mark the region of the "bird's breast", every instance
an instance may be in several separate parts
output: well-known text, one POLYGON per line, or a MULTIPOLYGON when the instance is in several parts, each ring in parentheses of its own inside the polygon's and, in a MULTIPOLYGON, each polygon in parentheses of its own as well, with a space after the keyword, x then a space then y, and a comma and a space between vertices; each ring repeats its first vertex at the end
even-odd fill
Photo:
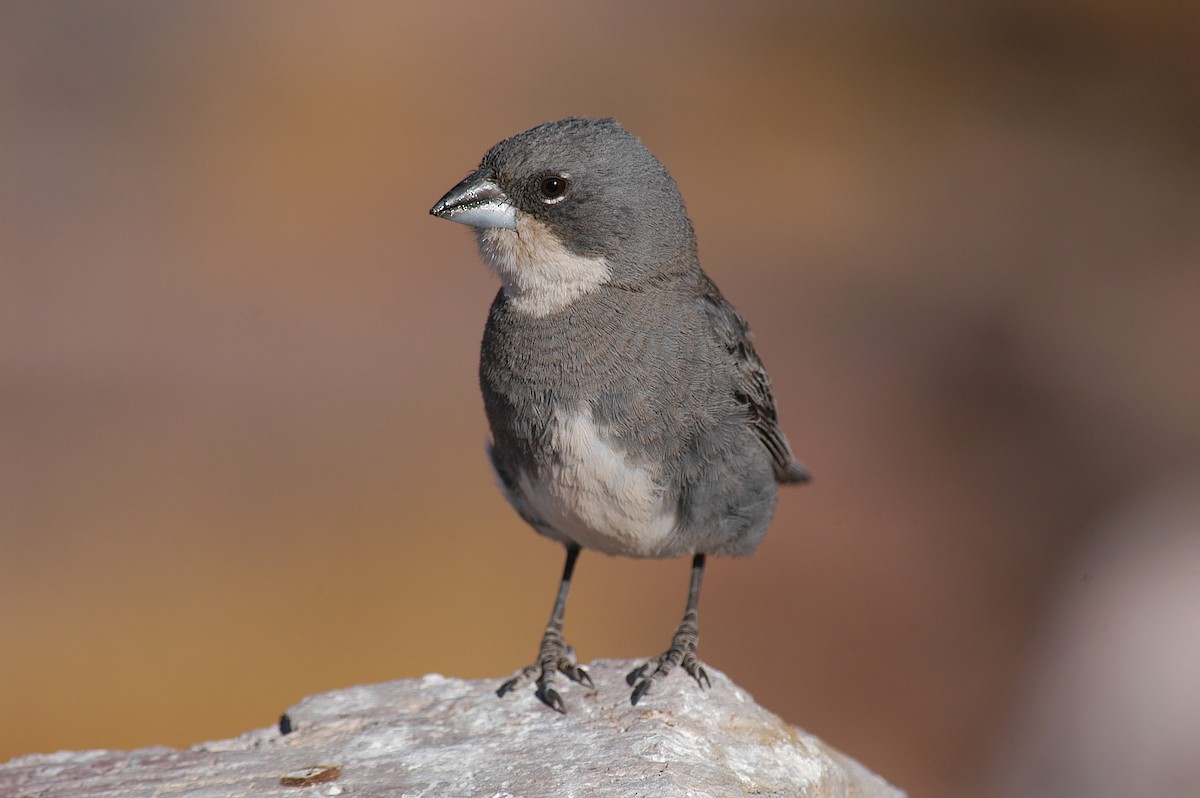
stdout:
POLYGON ((605 553, 641 557, 663 556, 676 527, 676 515, 665 499, 660 468, 630 456, 606 430, 594 420, 590 407, 584 403, 575 407, 560 407, 554 411, 547 432, 548 457, 521 466, 516 474, 520 497, 514 497, 550 534, 605 553))

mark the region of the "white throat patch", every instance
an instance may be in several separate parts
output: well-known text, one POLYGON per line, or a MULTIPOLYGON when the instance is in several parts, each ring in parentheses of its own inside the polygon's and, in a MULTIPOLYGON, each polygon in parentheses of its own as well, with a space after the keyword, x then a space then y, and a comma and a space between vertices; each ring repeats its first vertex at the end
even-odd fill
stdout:
POLYGON ((579 298, 606 283, 611 277, 611 271, 604 257, 590 257, 578 255, 565 248, 546 226, 526 214, 518 212, 515 229, 492 228, 477 230, 478 245, 483 258, 500 277, 506 294, 517 310, 540 318, 563 309, 579 298))

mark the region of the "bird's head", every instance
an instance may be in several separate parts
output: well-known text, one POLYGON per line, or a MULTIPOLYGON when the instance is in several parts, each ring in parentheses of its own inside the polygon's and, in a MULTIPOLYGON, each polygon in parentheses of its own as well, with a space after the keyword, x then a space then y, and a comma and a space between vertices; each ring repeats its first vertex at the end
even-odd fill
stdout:
POLYGON ((431 209, 431 214, 475 227, 481 251, 514 298, 529 298, 532 307, 553 311, 602 284, 634 285, 672 271, 689 268, 695 261, 695 238, 676 184, 658 159, 613 119, 597 120, 570 118, 538 126, 498 143, 487 152, 478 169, 452 189, 431 209))

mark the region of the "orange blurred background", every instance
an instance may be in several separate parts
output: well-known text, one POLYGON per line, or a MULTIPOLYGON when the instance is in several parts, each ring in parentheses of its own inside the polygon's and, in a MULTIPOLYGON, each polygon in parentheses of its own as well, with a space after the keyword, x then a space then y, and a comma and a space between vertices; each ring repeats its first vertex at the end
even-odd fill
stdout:
MULTIPOLYGON (((6 4, 0 25, 0 758, 67 748, 185 745, 268 725, 302 696, 348 685, 432 673, 500 680, 533 657, 561 568, 561 549, 528 530, 495 490, 482 448, 487 430, 476 383, 477 346, 496 281, 478 259, 470 233, 426 214, 495 141, 540 122, 572 114, 617 117, 668 165, 690 207, 705 268, 751 322, 776 387, 783 426, 816 482, 783 493, 774 525, 756 558, 713 561, 704 588, 701 656, 787 720, 817 734, 915 795, 1004 794, 1038 755, 1055 763, 1066 731, 1023 753, 1030 705, 1072 602, 1091 605, 1126 559, 1088 554, 1111 534, 1155 560, 1139 511, 1161 495, 1200 496, 1200 12, 1195 4, 1094 2, 753 4, 361 3, 148 2, 6 4)), ((666 646, 685 599, 688 563, 617 560, 584 553, 567 615, 567 636, 582 658, 651 656, 666 646)), ((1176 524, 1185 539, 1200 531, 1200 510, 1176 524)), ((1181 560, 1200 581, 1200 554, 1181 560)))

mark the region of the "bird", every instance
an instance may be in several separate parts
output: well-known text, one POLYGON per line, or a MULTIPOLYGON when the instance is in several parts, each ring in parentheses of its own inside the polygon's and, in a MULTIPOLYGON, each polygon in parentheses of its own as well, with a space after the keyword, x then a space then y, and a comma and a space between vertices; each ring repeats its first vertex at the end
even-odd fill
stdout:
POLYGON ((535 126, 493 145, 476 169, 435 203, 430 214, 472 227, 480 254, 501 281, 489 311, 481 345, 479 381, 491 436, 486 448, 499 488, 513 508, 535 531, 565 546, 566 557, 554 605, 535 661, 498 687, 500 697, 532 681, 536 697, 553 710, 566 713, 557 675, 593 689, 594 683, 563 637, 565 606, 580 550, 637 558, 692 558, 685 612, 667 650, 628 673, 633 705, 679 666, 703 689, 712 684, 697 654, 699 597, 707 555, 750 555, 762 540, 775 510, 778 484, 808 482, 811 474, 795 457, 779 425, 772 384, 751 341, 750 327, 700 267, 694 229, 676 184, 660 160, 616 120, 571 117, 535 126))

